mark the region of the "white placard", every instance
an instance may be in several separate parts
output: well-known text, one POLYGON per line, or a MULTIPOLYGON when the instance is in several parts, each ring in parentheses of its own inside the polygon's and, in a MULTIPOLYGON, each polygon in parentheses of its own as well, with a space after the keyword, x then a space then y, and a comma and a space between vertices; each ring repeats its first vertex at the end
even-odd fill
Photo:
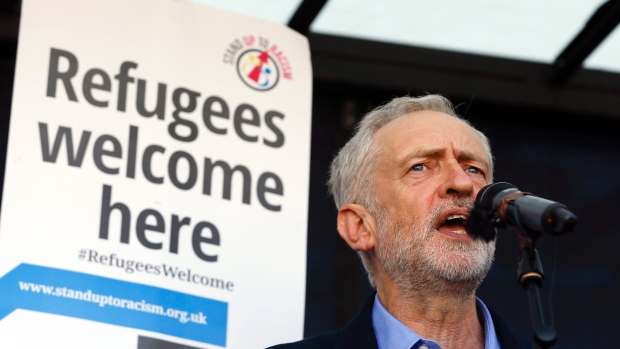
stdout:
POLYGON ((0 346, 4 348, 147 348, 164 344, 176 348, 255 348, 301 339, 303 331, 311 114, 311 67, 307 39, 286 27, 205 7, 185 0, 23 0, 0 230, 0 346))

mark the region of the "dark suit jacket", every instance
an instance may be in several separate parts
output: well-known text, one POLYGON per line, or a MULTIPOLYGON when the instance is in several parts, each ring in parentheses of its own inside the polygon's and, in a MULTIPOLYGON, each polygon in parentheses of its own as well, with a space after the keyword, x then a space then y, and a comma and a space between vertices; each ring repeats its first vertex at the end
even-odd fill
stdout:
MULTIPOLYGON (((346 326, 341 329, 326 333, 297 342, 278 345, 269 349, 378 349, 377 342, 372 324, 372 312, 374 301, 374 294, 364 305, 360 311, 346 326)), ((525 339, 514 333, 498 315, 490 310, 497 337, 500 343, 502 349, 532 349, 533 345, 525 339)))

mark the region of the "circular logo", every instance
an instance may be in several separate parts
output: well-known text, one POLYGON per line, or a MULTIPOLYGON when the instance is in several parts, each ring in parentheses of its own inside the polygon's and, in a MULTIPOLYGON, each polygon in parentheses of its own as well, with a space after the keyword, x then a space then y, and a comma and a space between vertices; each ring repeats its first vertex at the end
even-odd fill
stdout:
POLYGON ((266 91, 275 87, 279 80, 280 74, 278 67, 274 59, 270 57, 267 51, 261 51, 257 49, 249 49, 241 54, 237 61, 237 71, 242 81, 248 86, 253 89, 261 91, 266 91))

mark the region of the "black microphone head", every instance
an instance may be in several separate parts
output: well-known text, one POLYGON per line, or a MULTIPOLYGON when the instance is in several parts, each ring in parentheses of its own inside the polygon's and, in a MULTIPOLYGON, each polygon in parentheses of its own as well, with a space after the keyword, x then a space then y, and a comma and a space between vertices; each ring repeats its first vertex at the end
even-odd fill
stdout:
POLYGON ((497 232, 497 222, 495 222, 493 203, 495 196, 499 193, 507 189, 516 188, 514 185, 504 182, 496 182, 482 188, 477 195, 473 208, 465 223, 465 226, 467 233, 475 238, 482 238, 488 242, 496 238, 497 232))
POLYGON ((478 205, 480 209, 487 211, 493 211, 493 202, 496 195, 503 191, 507 189, 518 189, 513 185, 506 182, 497 182, 488 185, 482 188, 479 192, 477 196, 475 201, 475 205, 478 205))

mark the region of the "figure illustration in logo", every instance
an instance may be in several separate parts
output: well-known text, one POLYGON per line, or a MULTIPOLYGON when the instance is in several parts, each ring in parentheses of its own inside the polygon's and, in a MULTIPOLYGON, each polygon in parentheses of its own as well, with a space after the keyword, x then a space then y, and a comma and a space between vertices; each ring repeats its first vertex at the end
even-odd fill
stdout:
POLYGON ((250 87, 256 90, 264 91, 272 89, 277 83, 279 79, 279 70, 277 65, 273 58, 270 57, 267 51, 262 51, 255 49, 250 49, 240 55, 237 62, 237 70, 240 77, 243 82, 250 87))

